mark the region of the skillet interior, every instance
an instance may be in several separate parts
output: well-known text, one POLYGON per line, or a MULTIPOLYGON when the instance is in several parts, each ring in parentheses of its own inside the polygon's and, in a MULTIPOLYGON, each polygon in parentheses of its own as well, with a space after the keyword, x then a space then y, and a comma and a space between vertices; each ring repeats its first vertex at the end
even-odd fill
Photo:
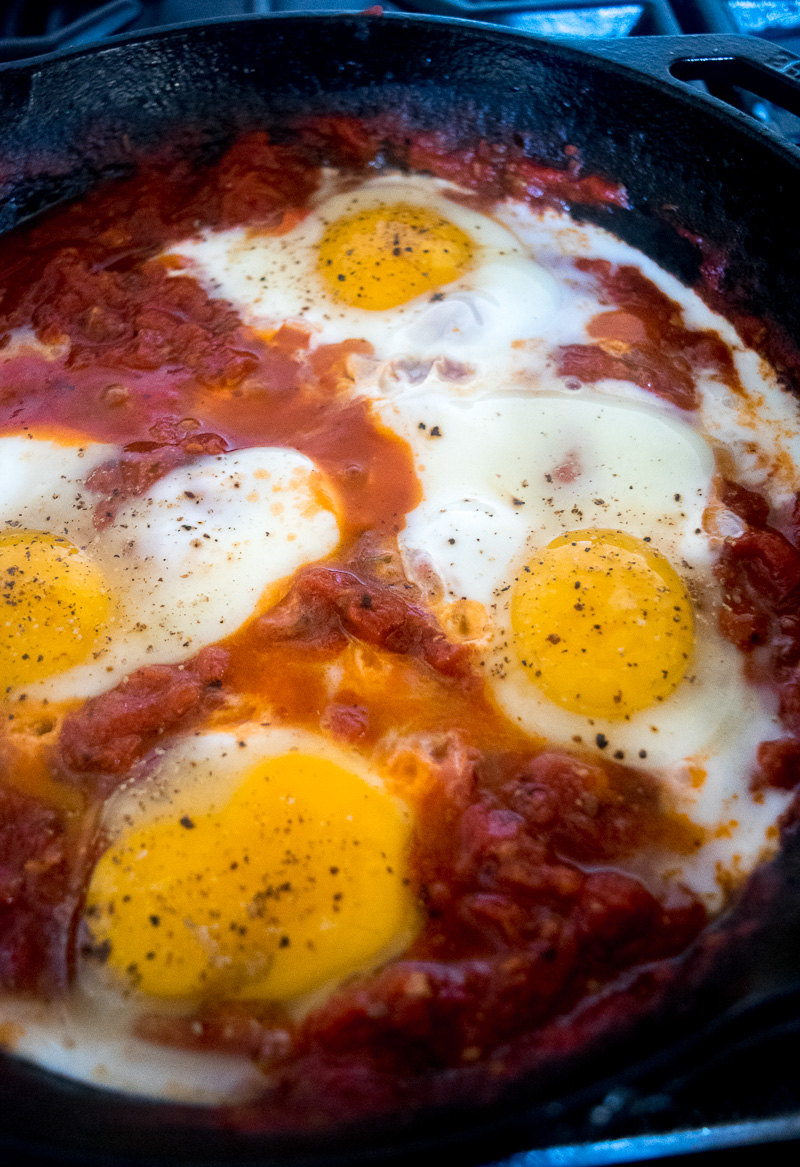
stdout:
MULTIPOLYGON (((245 127, 282 124, 303 112, 401 113, 415 130, 447 127, 457 137, 515 143, 542 161, 564 167, 567 146, 577 147, 586 169, 625 183, 633 209, 594 209, 591 218, 633 243, 689 284, 712 269, 731 309, 769 319, 782 342, 780 359, 791 374, 794 345, 800 346, 800 271, 790 258, 800 250, 800 224, 795 213, 800 157, 750 126, 744 117, 584 51, 467 23, 404 17, 294 17, 200 25, 131 39, 0 72, 0 170, 3 199, 0 222, 3 230, 47 207, 80 194, 98 180, 125 172, 138 151, 170 139, 190 153, 214 150, 245 127)), ((531 1083, 495 1116, 460 1114, 421 1120, 403 1133, 375 1130, 349 1131, 341 1142, 262 1145, 220 1130, 208 1111, 132 1102, 52 1079, 41 1071, 10 1061, 0 1076, 4 1133, 9 1145, 60 1149, 65 1156, 92 1152, 130 1161, 353 1161, 442 1155, 442 1140, 464 1161, 565 1137, 557 1121, 567 1102, 546 1108, 547 1094, 597 1081, 664 1038, 656 1023, 632 1045, 543 1091, 531 1083)), ((793 887, 795 859, 791 844, 777 868, 761 874, 729 920, 705 939, 687 966, 683 988, 705 986, 681 1021, 684 1029, 762 984, 783 979, 787 931, 752 965, 738 938, 753 937, 756 917, 762 925, 778 903, 787 929, 799 896, 793 887), (726 964, 721 980, 717 949, 738 951, 739 962, 726 964)))

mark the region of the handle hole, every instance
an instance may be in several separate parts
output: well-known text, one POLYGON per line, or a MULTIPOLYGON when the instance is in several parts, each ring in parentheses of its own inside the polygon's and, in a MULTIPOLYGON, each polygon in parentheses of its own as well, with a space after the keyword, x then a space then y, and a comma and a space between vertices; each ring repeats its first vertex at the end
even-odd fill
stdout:
POLYGON ((800 85, 795 77, 741 58, 732 57, 680 59, 670 64, 669 71, 676 79, 687 82, 703 81, 712 95, 741 110, 780 133, 790 141, 800 143, 800 85))

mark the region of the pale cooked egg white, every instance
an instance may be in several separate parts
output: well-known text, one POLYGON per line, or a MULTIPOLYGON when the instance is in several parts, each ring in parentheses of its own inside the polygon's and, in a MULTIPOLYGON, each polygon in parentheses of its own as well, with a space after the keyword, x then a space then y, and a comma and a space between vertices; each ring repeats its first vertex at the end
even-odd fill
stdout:
POLYGON ((511 352, 498 361, 493 348, 489 365, 450 369, 447 359, 399 359, 395 356, 364 369, 356 391, 377 399, 447 393, 454 398, 472 399, 495 394, 561 394, 587 400, 610 399, 656 408, 664 415, 679 418, 700 432, 715 450, 723 450, 739 481, 766 493, 778 513, 793 505, 795 492, 800 488, 800 419, 795 398, 781 386, 772 368, 743 342, 730 322, 707 306, 698 295, 643 254, 596 225, 575 223, 568 215, 551 210, 539 210, 510 198, 492 207, 492 219, 512 232, 519 246, 550 279, 558 309, 531 321, 530 328, 518 328, 511 352), (610 379, 582 387, 558 371, 557 349, 564 345, 597 343, 588 328, 593 318, 610 309, 591 274, 581 271, 575 261, 594 258, 616 265, 632 265, 677 304, 686 327, 716 333, 727 346, 742 387, 734 391, 708 370, 698 369, 695 376, 699 405, 690 415, 629 381, 610 379))
POLYGON ((95 1001, 76 992, 56 1001, 39 1001, 22 997, 0 997, 0 1041, 8 1050, 48 1071, 88 1085, 155 1100, 198 1105, 244 1102, 263 1093, 268 1079, 249 1058, 203 1050, 198 1052, 157 1045, 136 1036, 132 1029, 133 1016, 124 1009, 98 1011, 95 1001))
POLYGON ((83 484, 93 471, 119 454, 118 447, 110 444, 47 439, 28 434, 0 437, 0 521, 3 529, 40 526, 58 535, 68 535, 67 525, 76 525, 78 515, 84 515, 86 528, 91 530, 93 495, 83 484))
POLYGON ((109 525, 98 531, 92 519, 99 498, 84 486, 91 471, 120 453, 115 447, 99 444, 67 446, 34 438, 0 438, 0 518, 4 526, 0 538, 0 651, 6 692, 57 699, 88 697, 109 688, 134 669, 147 664, 182 661, 235 631, 254 611, 267 588, 288 577, 302 565, 328 554, 339 542, 338 524, 321 474, 305 456, 286 448, 257 448, 203 457, 166 475, 145 494, 124 504, 109 525))
POLYGON ((505 713, 528 733, 659 774, 666 805, 713 833, 724 830, 728 836, 679 866, 686 883, 713 902, 719 900, 718 862, 750 870, 768 844, 768 831, 786 800, 776 792, 756 804, 747 786, 758 743, 780 733, 773 700, 745 680, 741 654, 718 633, 716 591, 712 571, 717 541, 703 529, 703 513, 710 499, 714 461, 707 443, 687 424, 630 403, 540 395, 499 397, 461 403, 443 396, 381 403, 381 417, 412 444, 425 500, 409 516, 399 541, 407 570, 428 592, 444 618, 465 606, 490 690, 505 713))
POLYGON ((210 292, 233 303, 247 322, 261 329, 274 329, 286 321, 301 322, 313 332, 313 343, 328 344, 359 337, 371 343, 379 360, 448 358, 459 365, 459 378, 469 369, 484 376, 511 375, 517 357, 512 342, 539 334, 559 310, 559 292, 555 279, 542 269, 508 229, 482 213, 448 197, 457 188, 434 178, 394 174, 366 181, 353 190, 336 190, 342 181, 332 174, 315 197, 305 218, 285 234, 272 235, 253 229, 208 230, 169 249, 210 292))
POLYGON ((4 363, 22 356, 27 357, 35 356, 50 361, 56 361, 63 358, 68 354, 70 346, 66 336, 57 342, 46 342, 41 341, 32 327, 26 326, 10 330, 7 341, 0 352, 0 363, 4 363))
MULTIPOLYGON (((734 393, 708 370, 696 373, 700 404, 691 422, 710 442, 730 453, 741 481, 768 492, 775 506, 788 506, 800 484, 800 428, 795 401, 760 357, 744 344, 731 324, 653 261, 598 226, 575 223, 568 215, 510 199, 496 203, 487 214, 469 207, 469 192, 430 176, 387 173, 343 191, 344 176, 329 170, 305 217, 282 236, 248 229, 207 230, 171 249, 211 294, 230 300, 249 323, 269 331, 290 320, 308 324, 314 345, 362 337, 374 345, 376 361, 362 362, 354 392, 378 399, 446 392, 454 397, 471 399, 496 393, 561 393, 653 404, 652 394, 629 381, 610 379, 582 389, 558 371, 557 349, 562 345, 596 343, 589 331, 590 320, 609 309, 591 274, 578 269, 576 259, 599 259, 633 266, 678 304, 686 327, 716 332, 730 350, 743 390, 734 393), (435 251, 429 272, 416 262, 435 251), (352 252, 356 257, 349 268, 341 260, 352 252)), ((681 410, 662 400, 661 411, 678 417, 681 410)))
MULTIPOLYGON (((494 218, 508 227, 558 284, 563 307, 548 327, 545 345, 527 345, 528 369, 509 387, 524 392, 540 390, 570 392, 568 378, 558 377, 553 356, 555 345, 595 343, 586 328, 592 318, 610 307, 600 299, 592 278, 576 269, 575 260, 584 258, 605 260, 614 265, 631 265, 678 305, 686 328, 715 332, 728 348, 741 383, 741 392, 734 392, 707 370, 698 370, 694 376, 700 405, 695 413, 682 416, 714 446, 727 450, 739 481, 766 492, 775 506, 787 505, 800 484, 800 421, 795 397, 780 384, 773 369, 743 342, 731 322, 705 304, 699 295, 638 250, 593 224, 577 224, 566 215, 552 210, 538 211, 515 200, 504 200, 493 209, 494 218)), ((628 381, 606 380, 577 392, 653 404, 652 394, 628 381)), ((681 412, 664 400, 657 405, 664 412, 680 416, 681 412)))

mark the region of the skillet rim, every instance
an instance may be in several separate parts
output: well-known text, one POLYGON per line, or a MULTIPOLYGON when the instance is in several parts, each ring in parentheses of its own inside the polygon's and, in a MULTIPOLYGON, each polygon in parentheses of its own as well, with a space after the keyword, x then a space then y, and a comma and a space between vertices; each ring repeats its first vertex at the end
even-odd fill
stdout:
MULTIPOLYGON (((444 26, 485 39, 505 40, 542 49, 554 46, 569 57, 597 59, 618 72, 663 93, 668 92, 699 110, 732 120, 735 126, 795 162, 800 163, 800 144, 790 143, 769 125, 664 70, 655 71, 654 64, 663 65, 669 60, 694 60, 705 49, 713 60, 720 48, 727 57, 739 50, 738 59, 760 65, 775 54, 776 46, 748 35, 715 33, 637 37, 605 42, 601 37, 538 37, 519 29, 459 17, 407 12, 298 12, 294 11, 202 18, 112 35, 90 44, 67 47, 36 56, 0 63, 0 85, 5 77, 28 74, 75 59, 100 56, 108 50, 143 43, 155 43, 184 32, 212 30, 217 27, 258 26, 265 24, 361 25, 380 20, 407 26, 444 26), (765 46, 767 51, 755 52, 754 43, 765 46), (693 46, 698 52, 687 53, 687 47, 693 46), (644 55, 656 60, 643 60, 644 55)), ((800 62, 800 57, 780 48, 777 53, 800 62)))
MULTIPOLYGON (((31 75, 74 59, 98 57, 110 50, 136 44, 152 44, 184 32, 213 29, 217 27, 260 26, 267 22, 287 27, 310 23, 317 26, 350 24, 355 28, 378 19, 407 26, 432 25, 465 30, 477 40, 506 41, 542 50, 555 48, 569 59, 599 61, 606 70, 645 85, 662 95, 666 90, 676 99, 687 103, 705 116, 714 116, 733 125, 736 131, 766 146, 796 169, 800 161, 800 149, 778 140, 768 128, 716 98, 702 94, 685 82, 658 76, 616 56, 608 56, 593 42, 569 39, 538 38, 523 32, 456 18, 398 13, 388 13, 378 16, 353 13, 341 14, 299 13, 201 19, 166 26, 155 30, 120 34, 89 46, 77 46, 41 56, 16 61, 0 66, 0 87, 7 76, 31 75)), ((667 41, 685 46, 688 40, 712 42, 741 42, 744 47, 751 42, 747 37, 720 38, 710 35, 702 38, 663 37, 638 39, 657 42, 664 47, 667 41)), ((63 1158, 74 1157, 74 1153, 40 1143, 39 1150, 55 1151, 63 1158)), ((104 1093, 88 1086, 85 1091, 95 1099, 104 1093)), ((113 1162, 123 1162, 115 1153, 113 1162)), ((309 1162, 319 1162, 315 1154, 309 1162)), ((348 1154, 347 1162, 357 1161, 348 1154)), ((140 1163, 144 1159, 125 1160, 140 1163)), ((161 1110, 163 1103, 154 1103, 161 1110)), ((327 1162, 339 1161, 326 1157, 327 1162)))

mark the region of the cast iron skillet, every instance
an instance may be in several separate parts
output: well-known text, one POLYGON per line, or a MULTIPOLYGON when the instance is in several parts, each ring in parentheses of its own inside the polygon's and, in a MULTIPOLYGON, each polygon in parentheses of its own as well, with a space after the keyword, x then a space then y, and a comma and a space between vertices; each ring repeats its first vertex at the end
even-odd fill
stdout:
MULTIPOLYGON (((800 152, 692 84, 703 80, 718 91, 737 85, 800 114, 800 61, 771 43, 735 37, 658 38, 612 42, 548 42, 470 22, 396 15, 273 17, 189 25, 0 68, 0 231, 128 169, 132 154, 194 126, 201 141, 217 144, 254 125, 277 126, 306 111, 364 114, 393 109, 419 130, 449 126, 458 134, 523 145, 533 157, 557 166, 567 165, 566 147, 577 147, 587 169, 625 183, 633 208, 581 212, 636 245, 690 285, 700 283, 710 257, 731 310, 764 318, 787 354, 800 339, 800 152)), ((672 994, 665 997, 658 1016, 542 1082, 526 1081, 491 1112, 458 1111, 418 1116, 398 1126, 351 1129, 333 1137, 262 1141, 219 1128, 219 1119, 201 1109, 140 1102, 72 1084, 9 1058, 0 1064, 0 1138, 6 1147, 75 1162, 338 1163, 488 1159, 518 1148, 575 1139, 574 1116, 618 1086, 684 1066, 758 1030, 765 1019, 797 1014, 797 995, 791 990, 800 917, 800 846, 790 830, 780 860, 756 874, 734 908, 703 937, 681 964, 672 994)))

